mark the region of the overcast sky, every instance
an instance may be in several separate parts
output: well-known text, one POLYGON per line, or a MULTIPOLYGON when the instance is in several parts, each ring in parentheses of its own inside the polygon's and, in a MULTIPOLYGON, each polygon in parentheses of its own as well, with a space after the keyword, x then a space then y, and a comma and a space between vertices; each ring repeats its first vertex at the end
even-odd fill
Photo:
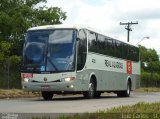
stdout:
POLYGON ((120 22, 137 22, 138 20, 138 25, 133 25, 131 26, 132 30, 130 33, 130 41, 132 44, 136 44, 142 39, 145 37, 150 37, 150 39, 145 39, 140 42, 140 45, 142 45, 148 48, 153 48, 158 52, 156 53, 160 54, 160 1, 158 0, 47 0, 47 6, 60 7, 65 12, 67 12, 67 19, 62 23, 73 24, 80 24, 92 27, 102 31, 109 36, 118 39, 122 41, 127 41, 127 30, 125 30, 125 26, 121 25, 120 26, 120 22))

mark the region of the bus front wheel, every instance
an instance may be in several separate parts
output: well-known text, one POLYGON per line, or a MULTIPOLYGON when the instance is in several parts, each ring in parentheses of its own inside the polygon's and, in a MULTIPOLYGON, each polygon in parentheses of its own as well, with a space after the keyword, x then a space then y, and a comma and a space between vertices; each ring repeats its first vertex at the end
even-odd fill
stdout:
POLYGON ((101 92, 95 92, 95 98, 100 98, 101 94, 101 92))
POLYGON ((41 93, 44 100, 52 100, 53 96, 53 92, 43 91, 41 93))
POLYGON ((95 84, 93 80, 91 80, 89 84, 89 88, 88 91, 84 92, 83 93, 84 97, 88 99, 90 99, 94 98, 95 94, 95 84))

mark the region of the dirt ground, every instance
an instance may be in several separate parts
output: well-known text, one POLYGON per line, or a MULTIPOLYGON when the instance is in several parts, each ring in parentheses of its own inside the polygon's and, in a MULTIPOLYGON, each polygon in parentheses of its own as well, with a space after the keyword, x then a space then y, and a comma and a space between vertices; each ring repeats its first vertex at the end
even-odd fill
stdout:
POLYGON ((35 93, 29 92, 25 92, 19 89, 20 90, 16 89, 12 89, 8 90, 9 89, 0 89, 0 99, 11 98, 23 98, 27 97, 25 98, 30 97, 39 97, 40 95, 41 94, 37 92, 35 93))

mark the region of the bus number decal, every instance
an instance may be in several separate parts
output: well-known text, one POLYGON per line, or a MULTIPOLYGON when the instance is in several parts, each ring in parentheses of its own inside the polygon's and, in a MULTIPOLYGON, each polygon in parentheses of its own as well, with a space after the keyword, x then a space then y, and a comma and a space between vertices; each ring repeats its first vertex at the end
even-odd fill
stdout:
POLYGON ((92 63, 96 63, 96 60, 94 59, 92 59, 92 63))
POLYGON ((129 60, 126 61, 127 69, 127 74, 132 74, 132 62, 129 60))

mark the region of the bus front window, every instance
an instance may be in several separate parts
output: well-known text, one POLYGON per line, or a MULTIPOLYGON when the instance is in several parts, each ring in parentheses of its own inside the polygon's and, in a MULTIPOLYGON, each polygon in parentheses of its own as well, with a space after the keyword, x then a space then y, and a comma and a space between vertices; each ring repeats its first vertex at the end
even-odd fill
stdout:
POLYGON ((52 70, 61 71, 74 70, 75 64, 74 65, 75 53, 75 41, 76 37, 75 35, 75 31, 71 30, 57 30, 50 34, 48 43, 47 64, 47 71, 54 71, 52 70))
POLYGON ((22 70, 29 71, 38 71, 43 72, 48 71, 52 72, 59 71, 69 71, 74 70, 75 66, 75 47, 76 31, 72 29, 57 29, 55 30, 38 30, 30 31, 27 33, 26 42, 24 46, 23 55, 23 65, 22 70))

